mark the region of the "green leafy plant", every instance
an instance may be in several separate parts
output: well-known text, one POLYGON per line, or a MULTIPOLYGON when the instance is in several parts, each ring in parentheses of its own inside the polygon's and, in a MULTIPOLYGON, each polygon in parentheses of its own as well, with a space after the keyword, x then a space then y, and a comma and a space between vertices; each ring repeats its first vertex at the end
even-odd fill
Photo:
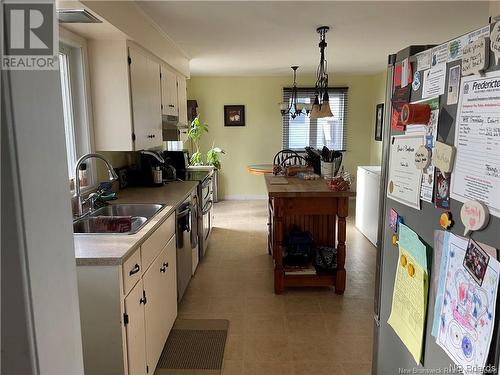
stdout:
POLYGON ((222 169, 221 168, 221 164, 220 159, 221 154, 225 154, 225 151, 220 148, 213 145, 212 144, 212 149, 208 150, 206 156, 207 164, 213 166, 218 170, 222 169))
POLYGON ((203 165, 203 160, 202 155, 199 149, 199 140, 203 133, 208 131, 208 125, 201 122, 198 115, 192 122, 190 127, 188 131, 188 136, 192 141, 195 147, 196 151, 192 155, 189 162, 193 165, 203 165))

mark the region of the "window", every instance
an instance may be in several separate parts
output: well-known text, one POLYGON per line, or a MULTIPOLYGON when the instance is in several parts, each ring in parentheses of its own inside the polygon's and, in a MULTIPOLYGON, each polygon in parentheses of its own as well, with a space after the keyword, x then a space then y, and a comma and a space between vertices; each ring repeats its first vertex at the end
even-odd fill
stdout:
MULTIPOLYGON (((302 151, 307 146, 321 149, 323 146, 340 151, 345 151, 347 102, 347 88, 330 88, 328 92, 330 101, 330 107, 334 116, 329 118, 311 119, 308 116, 302 115, 292 119, 290 115, 283 117, 283 148, 302 151)), ((298 88, 298 102, 311 103, 314 101, 314 88, 298 88)), ((291 102, 292 88, 283 88, 283 102, 291 102)))
MULTIPOLYGON (((91 142, 86 91, 86 76, 85 71, 83 47, 77 44, 73 44, 60 43, 59 50, 59 60, 61 88, 66 147, 69 179, 71 180, 75 178, 75 168, 78 158, 91 151, 91 142)), ((95 182, 93 165, 87 165, 88 184, 91 185, 95 182)))

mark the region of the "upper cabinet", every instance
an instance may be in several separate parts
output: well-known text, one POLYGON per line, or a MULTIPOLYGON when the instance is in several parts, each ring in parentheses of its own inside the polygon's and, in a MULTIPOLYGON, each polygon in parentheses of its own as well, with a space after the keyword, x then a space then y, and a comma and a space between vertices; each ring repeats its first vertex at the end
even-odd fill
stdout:
POLYGON ((185 87, 185 77, 168 67, 160 60, 131 41, 121 40, 89 40, 89 58, 92 92, 95 146, 97 151, 133 151, 158 147, 162 145, 162 115, 184 116, 186 110, 185 87), (181 83, 182 91, 179 95, 177 82, 181 83))
POLYGON ((162 115, 178 116, 178 105, 177 82, 177 77, 174 71, 163 65, 161 68, 161 76, 162 98, 162 115))
POLYGON ((140 51, 133 48, 129 48, 130 82, 130 86, 132 109, 133 126, 135 138, 135 150, 152 148, 161 146, 162 142, 161 98, 160 75, 160 65, 148 57, 140 51))
POLYGON ((186 77, 178 75, 177 78, 177 90, 178 94, 179 112, 178 117, 179 115, 179 124, 184 125, 188 125, 187 110, 187 96, 186 77))
POLYGON ((183 76, 174 72, 173 70, 163 64, 161 68, 162 72, 161 76, 162 98, 162 114, 172 116, 178 117, 179 125, 183 126, 187 125, 187 97, 186 78, 183 76))

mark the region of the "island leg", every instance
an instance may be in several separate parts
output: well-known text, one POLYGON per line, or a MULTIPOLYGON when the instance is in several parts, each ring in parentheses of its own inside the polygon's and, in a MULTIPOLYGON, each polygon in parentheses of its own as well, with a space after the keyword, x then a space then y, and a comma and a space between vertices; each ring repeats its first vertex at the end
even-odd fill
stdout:
POLYGON ((274 286, 275 294, 282 294, 284 290, 284 280, 283 257, 282 253, 283 237, 283 203, 281 199, 275 199, 274 212, 273 229, 273 250, 272 252, 274 260, 274 286))
POLYGON ((337 223, 338 240, 337 249, 337 265, 335 286, 335 290, 336 294, 343 294, 345 290, 346 279, 345 260, 345 255, 346 247, 345 249, 346 231, 346 218, 348 214, 348 197, 338 198, 338 210, 337 214, 338 218, 337 223))

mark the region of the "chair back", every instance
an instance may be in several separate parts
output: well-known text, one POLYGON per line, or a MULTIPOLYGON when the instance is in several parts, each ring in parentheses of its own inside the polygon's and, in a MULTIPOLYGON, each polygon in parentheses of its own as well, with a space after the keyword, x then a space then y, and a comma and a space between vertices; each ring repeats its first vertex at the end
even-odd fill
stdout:
POLYGON ((289 149, 286 149, 279 151, 274 157, 273 161, 273 165, 278 165, 282 166, 291 165, 306 165, 306 161, 304 157, 295 151, 289 149))

